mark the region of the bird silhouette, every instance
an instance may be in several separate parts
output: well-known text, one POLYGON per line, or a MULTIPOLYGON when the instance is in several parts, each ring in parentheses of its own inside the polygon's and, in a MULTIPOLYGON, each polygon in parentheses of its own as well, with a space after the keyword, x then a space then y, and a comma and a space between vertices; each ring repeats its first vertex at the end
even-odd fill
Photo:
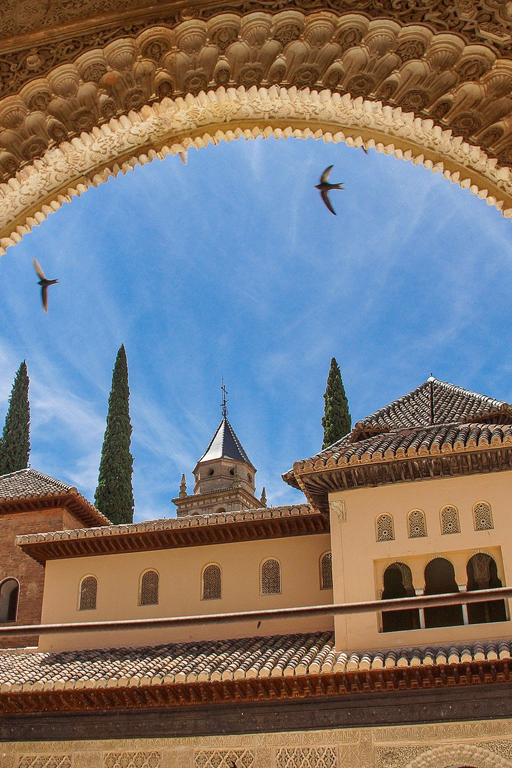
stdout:
POLYGON ((326 168, 320 179, 320 183, 314 187, 320 191, 322 199, 326 206, 332 214, 337 215, 331 203, 328 194, 330 190, 337 189, 344 190, 343 183, 332 184, 328 182, 328 178, 333 167, 332 165, 326 168))
POLYGON ((35 257, 33 261, 34 268, 39 278, 38 285, 40 285, 42 290, 41 293, 43 308, 45 313, 49 312, 48 311, 48 286, 60 282, 56 279, 51 280, 47 279, 39 263, 35 257))

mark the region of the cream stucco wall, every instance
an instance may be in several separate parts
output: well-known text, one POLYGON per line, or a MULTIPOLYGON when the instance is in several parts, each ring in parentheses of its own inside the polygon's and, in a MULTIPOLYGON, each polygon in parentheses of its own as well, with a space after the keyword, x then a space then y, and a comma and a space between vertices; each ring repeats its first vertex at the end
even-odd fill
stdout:
MULTIPOLYGON (((80 622, 195 615, 332 603, 332 590, 320 590, 320 557, 331 548, 328 533, 249 542, 241 542, 147 552, 139 552, 57 560, 47 562, 43 604, 42 623, 80 622), (282 583, 281 595, 260 595, 260 568, 262 561, 270 557, 278 559, 281 563, 282 583), (159 605, 138 606, 140 576, 147 569, 157 569, 160 579, 159 605), (222 571, 222 599, 201 600, 202 570, 210 563, 218 564, 222 571), (78 610, 79 584, 86 575, 93 575, 98 579, 97 610, 78 610)), ((217 638, 265 635, 333 629, 332 617, 307 620, 266 621, 259 626, 254 622, 177 629, 95 632, 40 636, 40 647, 46 649, 57 649, 149 644, 217 638)))
MULTIPOLYGON (((424 566, 436 556, 444 556, 453 563, 459 587, 467 584, 466 564, 470 557, 479 550, 494 556, 503 586, 511 586, 512 562, 512 537, 510 532, 512 512, 512 472, 507 472, 405 483, 330 494, 330 502, 343 502, 331 505, 331 530, 333 565, 334 603, 373 600, 381 597, 383 571, 390 564, 397 561, 409 564, 413 574, 413 584, 417 592, 424 589, 424 566), (472 510, 475 502, 485 501, 491 504, 494 524, 494 530, 475 531, 472 510), (426 516, 428 536, 419 538, 408 538, 407 515, 413 509, 422 509, 426 516), (441 534, 440 511, 444 505, 453 505, 458 508, 461 533, 441 534), (395 539, 391 541, 376 541, 376 517, 383 512, 393 515, 395 539)), ((442 642, 489 639, 510 636, 510 621, 484 624, 381 633, 379 629, 380 616, 372 613, 336 618, 336 647, 345 650, 361 650, 382 649, 442 642)))

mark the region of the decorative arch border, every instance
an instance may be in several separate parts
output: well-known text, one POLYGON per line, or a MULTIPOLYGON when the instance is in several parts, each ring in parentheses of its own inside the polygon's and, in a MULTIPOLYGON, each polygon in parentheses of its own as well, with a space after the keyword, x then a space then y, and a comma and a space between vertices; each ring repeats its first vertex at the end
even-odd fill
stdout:
POLYGON ((168 155, 240 138, 320 138, 327 142, 343 142, 350 146, 370 148, 426 167, 484 199, 512 219, 512 173, 509 168, 502 168, 482 150, 434 124, 431 119, 416 118, 414 114, 359 97, 334 93, 330 89, 318 90, 277 87, 221 88, 174 99, 169 98, 119 117, 46 151, 43 156, 20 170, 8 182, 0 184, 0 255, 64 203, 114 176, 168 155))
POLYGON ((403 768, 457 768, 464 765, 470 765, 476 768, 512 768, 512 762, 495 753, 474 744, 461 743, 440 746, 419 755, 414 759, 406 764, 403 768))

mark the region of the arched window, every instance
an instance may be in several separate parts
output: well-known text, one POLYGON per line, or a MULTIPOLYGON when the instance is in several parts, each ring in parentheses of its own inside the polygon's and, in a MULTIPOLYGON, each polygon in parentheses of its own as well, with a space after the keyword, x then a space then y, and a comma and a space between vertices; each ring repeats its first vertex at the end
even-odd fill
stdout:
POLYGON ((221 599, 222 595, 222 587, 221 570, 219 566, 215 564, 210 564, 204 568, 202 580, 202 599, 206 600, 215 599, 221 599))
POLYGON ((391 515, 386 513, 383 513, 377 517, 376 524, 376 541, 384 541, 395 540, 394 532, 393 519, 391 515))
POLYGON ((443 507, 440 514, 441 516, 441 534, 447 534, 460 533, 460 527, 458 511, 456 507, 448 504, 447 506, 443 507))
POLYGON ((12 622, 16 620, 17 615, 19 592, 19 582, 13 578, 7 578, 0 586, 0 622, 12 622))
MULTIPOLYGON (((382 595, 383 600, 411 597, 415 596, 415 592, 412 581, 412 574, 410 569, 406 564, 397 562, 387 567, 384 573, 384 589, 382 595)), ((420 627, 419 614, 419 609, 406 609, 408 610, 387 611, 382 613, 382 624, 383 632, 416 629, 420 627)))
POLYGON ((281 569, 279 561, 272 559, 266 559, 261 566, 261 594, 264 595, 277 594, 281 593, 281 569))
POLYGON ((425 514, 422 510, 416 509, 408 513, 408 534, 409 538, 423 537, 427 536, 427 530, 425 514))
MULTIPOLYGON (((494 588, 503 586, 498 576, 496 562, 490 555, 483 553, 477 553, 470 558, 467 565, 467 573, 468 577, 467 592, 471 591, 494 588)), ((467 603, 469 624, 507 621, 505 604, 504 600, 494 600, 478 603, 467 603)))
MULTIPOLYGON (((458 592, 459 590, 456 581, 454 568, 451 562, 443 558, 439 557, 434 559, 428 563, 425 569, 425 582, 424 595, 430 595, 458 592)), ((425 621, 425 627, 434 627, 453 626, 463 624, 462 605, 442 605, 424 609, 425 621)))
POLYGON ((333 589, 332 564, 332 554, 333 553, 330 552, 323 554, 320 560, 321 589, 333 589))
POLYGON ((140 588, 139 605, 154 605, 158 604, 159 598, 159 574, 153 570, 149 570, 144 573, 140 581, 140 588))
POLYGON ((92 610, 96 609, 97 595, 97 579, 93 576, 87 576, 82 581, 80 585, 79 610, 92 610))
POLYGON ((478 502, 473 507, 473 511, 474 527, 476 531, 481 530, 488 530, 494 528, 491 507, 487 502, 478 502))

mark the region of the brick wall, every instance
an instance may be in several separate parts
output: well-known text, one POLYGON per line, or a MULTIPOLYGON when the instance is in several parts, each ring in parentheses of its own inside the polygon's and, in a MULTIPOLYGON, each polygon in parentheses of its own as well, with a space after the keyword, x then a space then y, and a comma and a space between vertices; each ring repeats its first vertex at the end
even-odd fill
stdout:
MULTIPOLYGON (((67 509, 59 508, 24 512, 1 512, 0 517, 1 534, 0 539, 0 583, 9 576, 18 579, 20 586, 17 620, 15 624, 36 624, 40 622, 44 580, 44 567, 22 551, 15 543, 15 536, 26 533, 36 533, 84 527, 83 523, 76 519, 67 509)), ((37 637, 8 638, 0 638, 0 648, 32 646, 37 644, 37 637)))

